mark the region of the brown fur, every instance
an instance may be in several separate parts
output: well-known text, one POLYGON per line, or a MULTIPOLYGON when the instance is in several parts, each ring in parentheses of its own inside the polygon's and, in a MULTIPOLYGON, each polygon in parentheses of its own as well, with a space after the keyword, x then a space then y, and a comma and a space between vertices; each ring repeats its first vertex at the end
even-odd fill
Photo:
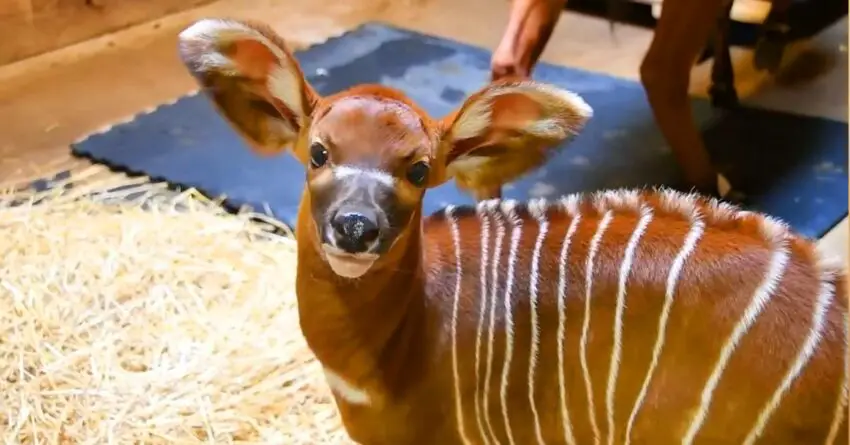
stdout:
MULTIPOLYGON (((456 275, 451 230, 444 213, 425 219, 422 233, 410 232, 402 257, 391 260, 394 265, 352 284, 337 284, 327 267, 308 246, 299 252, 299 299, 304 332, 322 362, 377 397, 371 408, 359 407, 337 399, 350 435, 363 444, 419 443, 460 443, 453 415, 450 343, 451 295, 456 275)), ((700 260, 684 268, 670 317, 664 352, 631 436, 634 444, 678 444, 719 350, 743 312, 764 273, 771 252, 760 229, 761 216, 723 218, 709 203, 700 203, 709 227, 693 255, 700 260)), ((808 333, 821 274, 812 244, 791 234, 791 261, 775 295, 734 353, 714 395, 714 401, 696 443, 740 443, 793 360, 808 333)), ((633 261, 623 322, 623 352, 615 402, 615 434, 622 434, 651 356, 669 268, 690 226, 687 214, 663 209, 657 194, 645 192, 640 199, 656 211, 633 261)), ((845 277, 834 277, 835 299, 828 309, 823 337, 814 355, 773 416, 758 444, 824 443, 840 393, 846 342, 844 323, 847 312, 845 277)), ((597 422, 603 439, 608 435, 605 419, 605 381, 610 363, 617 277, 626 242, 639 218, 634 210, 618 209, 599 249, 595 271, 588 360, 593 383, 597 422)), ((546 215, 551 225, 542 251, 539 302, 541 339, 536 394, 546 443, 564 443, 558 407, 556 346, 558 253, 572 215, 553 206, 546 215)), ((568 405, 577 443, 593 443, 578 357, 586 278, 584 267, 590 241, 600 221, 600 212, 586 201, 568 258, 567 325, 565 350, 568 405)), ((528 293, 531 253, 540 227, 521 205, 516 212, 524 227, 520 239, 513 292, 514 348, 508 397, 514 443, 536 443, 527 398, 528 345, 530 341, 528 293)), ((458 209, 463 258, 459 324, 460 371, 463 387, 466 431, 475 443, 485 443, 479 439, 473 412, 475 332, 482 301, 480 283, 480 219, 466 209, 458 209)), ((505 355, 504 293, 511 224, 506 216, 496 210, 487 218, 504 218, 508 226, 502 245, 490 402, 495 434, 501 443, 507 443, 497 388, 505 355)), ((835 444, 847 441, 843 427, 835 444)))
MULTIPOLYGON (((633 444, 679 444, 721 348, 744 313, 778 249, 789 245, 787 267, 766 305, 730 357, 695 443, 739 443, 747 434, 811 331, 815 304, 821 285, 835 286, 814 352, 768 421, 758 444, 823 443, 830 429, 846 380, 846 281, 843 271, 821 265, 812 245, 766 217, 672 192, 607 192, 588 197, 573 196, 560 203, 483 201, 476 207, 450 208, 423 219, 421 208, 422 188, 415 193, 394 190, 410 208, 410 217, 388 251, 361 277, 349 280, 334 273, 323 254, 312 207, 327 183, 327 168, 309 169, 296 229, 298 236, 297 294, 301 328, 309 346, 329 374, 329 382, 342 378, 348 386, 331 385, 347 432, 357 442, 369 445, 424 444, 505 443, 509 425, 516 445, 538 442, 528 391, 532 382, 542 438, 549 444, 564 443, 565 427, 560 416, 560 379, 563 375, 573 433, 578 444, 595 444, 591 419, 596 421, 600 443, 622 443, 628 419, 648 369, 665 300, 668 274, 688 235, 701 222, 705 230, 677 280, 664 347, 630 436, 633 444), (626 284, 620 364, 612 407, 605 402, 612 361, 619 278, 629 240, 648 211, 653 216, 636 248, 626 284), (594 411, 591 417, 582 372, 581 341, 585 319, 589 323, 586 350, 594 411), (503 421, 500 382, 507 353, 508 333, 515 335, 505 395, 510 422, 503 421), (564 349, 558 349, 560 268, 564 266, 566 282, 564 349), (585 272, 591 245, 605 215, 613 217, 600 242, 591 276, 585 272), (496 441, 485 440, 478 431, 479 411, 488 411, 496 441), (539 329, 536 374, 528 380, 534 319, 539 329), (493 355, 488 399, 475 410, 485 384, 487 355, 493 355), (576 227, 565 263, 559 259, 565 235, 574 222, 576 227), (549 225, 536 264, 533 257, 544 222, 549 225), (495 281, 495 309, 483 306, 491 298, 483 298, 495 281), (489 342, 489 316, 494 320, 492 349, 489 342), (499 226, 504 226, 504 238, 496 245, 499 226), (564 354, 563 374, 559 373, 559 352, 564 354), (584 292, 589 281, 593 286, 589 301, 584 292), (609 432, 607 416, 611 412, 614 429, 609 432)), ((506 84, 492 84, 442 121, 432 120, 398 92, 376 86, 361 87, 325 99, 314 95, 299 76, 286 77, 284 83, 257 82, 242 72, 274 72, 274 53, 281 45, 233 67, 215 56, 218 39, 253 44, 264 39, 278 45, 268 30, 238 22, 203 22, 181 35, 182 57, 212 98, 256 149, 266 151, 283 138, 306 165, 312 137, 324 137, 332 162, 369 166, 400 181, 399 167, 425 156, 433 166, 429 187, 464 175, 487 184, 517 175, 520 154, 569 137, 584 121, 563 95, 533 85, 479 102, 506 84), (245 86, 252 87, 277 108, 288 107, 279 115, 245 100, 245 86), (477 165, 457 161, 483 147, 482 159, 477 165), (491 115, 486 121, 468 121, 483 105, 491 115), (257 127, 255 120, 284 119, 284 125, 257 127), (546 121, 549 133, 534 132, 532 124, 546 121)), ((843 428, 835 443, 848 440, 843 428)))

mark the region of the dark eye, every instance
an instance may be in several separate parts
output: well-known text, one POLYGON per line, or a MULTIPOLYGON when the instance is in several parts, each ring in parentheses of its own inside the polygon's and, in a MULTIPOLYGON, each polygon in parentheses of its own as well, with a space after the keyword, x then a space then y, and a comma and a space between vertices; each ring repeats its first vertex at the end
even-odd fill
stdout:
POLYGON ((320 168, 327 162, 328 158, 328 153, 326 148, 321 144, 317 142, 312 144, 310 148, 310 162, 313 168, 320 168))
POLYGON ((424 161, 419 161, 409 166, 406 176, 408 181, 414 185, 419 187, 424 186, 428 177, 429 169, 429 165, 424 161))

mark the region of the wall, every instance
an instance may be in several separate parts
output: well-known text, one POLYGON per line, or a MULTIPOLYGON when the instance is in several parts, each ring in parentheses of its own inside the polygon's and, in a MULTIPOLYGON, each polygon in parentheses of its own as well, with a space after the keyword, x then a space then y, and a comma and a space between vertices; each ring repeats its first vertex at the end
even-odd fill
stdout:
POLYGON ((214 0, 0 0, 0 65, 16 61, 76 43, 130 26, 212 2, 214 0))

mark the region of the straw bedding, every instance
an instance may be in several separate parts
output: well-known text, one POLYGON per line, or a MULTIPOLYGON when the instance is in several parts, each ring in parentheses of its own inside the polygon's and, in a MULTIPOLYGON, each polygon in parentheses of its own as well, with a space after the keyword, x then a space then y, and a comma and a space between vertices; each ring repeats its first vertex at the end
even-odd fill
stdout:
POLYGON ((147 185, 116 193, 86 196, 93 188, 37 195, 19 192, 0 195, 0 383, 0 437, 8 444, 158 444, 199 443, 348 444, 317 363, 299 333, 294 297, 295 253, 293 239, 271 234, 245 216, 223 213, 218 206, 191 193, 175 194, 147 185), (128 199, 130 191, 144 190, 144 196, 128 199))

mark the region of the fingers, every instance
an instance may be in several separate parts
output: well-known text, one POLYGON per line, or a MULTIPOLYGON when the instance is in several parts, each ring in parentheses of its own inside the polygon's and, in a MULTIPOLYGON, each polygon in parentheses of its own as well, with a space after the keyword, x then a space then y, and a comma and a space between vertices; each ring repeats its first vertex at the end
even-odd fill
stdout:
POLYGON ((503 33, 502 39, 491 60, 491 80, 499 80, 509 77, 516 77, 522 79, 528 79, 551 35, 566 1, 562 0, 514 0, 511 10, 509 21, 503 33))
POLYGON ((527 79, 530 74, 530 67, 525 66, 522 62, 522 54, 514 44, 514 36, 505 35, 502 42, 493 54, 491 61, 491 80, 496 81, 508 78, 527 79))
POLYGON ((496 81, 508 79, 517 80, 525 80, 529 78, 527 72, 521 67, 516 64, 510 63, 505 63, 503 64, 494 64, 491 68, 491 81, 496 81))

